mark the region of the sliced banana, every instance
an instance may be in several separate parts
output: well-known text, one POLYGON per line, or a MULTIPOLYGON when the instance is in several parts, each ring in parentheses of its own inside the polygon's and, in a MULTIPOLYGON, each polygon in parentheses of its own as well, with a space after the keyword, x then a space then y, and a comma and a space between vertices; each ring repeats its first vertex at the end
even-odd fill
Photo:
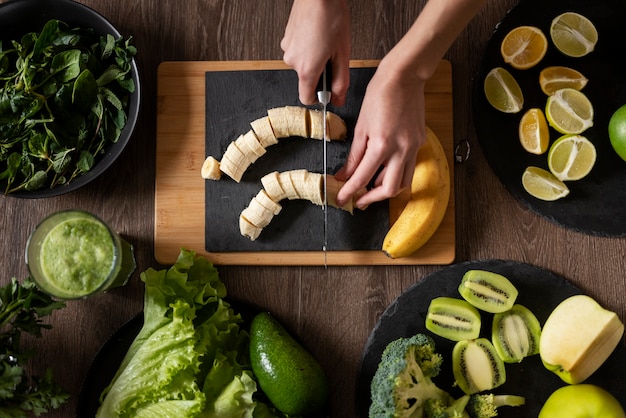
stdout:
POLYGON ((296 106, 284 106, 286 107, 272 108, 267 111, 272 128, 276 137, 279 138, 285 138, 293 136, 308 137, 309 128, 308 127, 308 113, 307 108, 296 106))
POLYGON ((268 116, 263 117, 252 121, 250 124, 259 141, 261 145, 265 148, 278 143, 278 139, 274 133, 273 129, 268 116))
POLYGON ((261 179, 261 182, 266 193, 274 202, 279 202, 287 197, 287 193, 283 188, 279 180, 280 173, 276 171, 264 175, 261 179))
MULTIPOLYGON (((327 129, 328 133, 327 138, 338 140, 345 139, 347 131, 345 123, 339 116, 331 112, 327 112, 327 129)), ((314 139, 324 140, 323 112, 315 109, 309 109, 309 136, 314 139)))
MULTIPOLYGON (((219 169, 237 182, 241 181, 242 176, 249 166, 266 153, 266 148, 277 143, 279 138, 284 138, 296 136, 323 139, 323 113, 317 110, 296 106, 286 106, 269 109, 267 116, 255 120, 250 123, 252 129, 240 136, 228 146, 218 165, 219 169)), ((327 127, 329 140, 345 140, 347 130, 345 122, 337 115, 327 111, 327 127)), ((217 160, 210 155, 205 161, 207 168, 201 173, 204 179, 218 180, 222 177, 211 171, 209 176, 208 168, 213 169, 217 160)))
POLYGON ((278 203, 272 200, 263 189, 250 201, 248 206, 241 212, 239 219, 240 232, 244 236, 254 241, 259 235, 264 227, 270 223, 274 216, 281 212, 282 206, 278 203))
POLYGON ((201 169, 201 175, 204 179, 215 180, 219 180, 221 177, 220 162, 213 157, 209 155, 204 162, 201 169))
MULTIPOLYGON (((278 202, 284 199, 294 200, 298 199, 308 200, 317 205, 323 205, 323 174, 312 172, 302 169, 280 172, 274 171, 261 178, 263 188, 240 215, 240 233, 254 241, 261 231, 280 211, 281 206, 278 202)), ((358 194, 346 205, 339 207, 336 202, 336 195, 344 182, 337 180, 332 176, 327 175, 328 204, 352 213, 354 206, 354 202, 365 190, 358 194)))

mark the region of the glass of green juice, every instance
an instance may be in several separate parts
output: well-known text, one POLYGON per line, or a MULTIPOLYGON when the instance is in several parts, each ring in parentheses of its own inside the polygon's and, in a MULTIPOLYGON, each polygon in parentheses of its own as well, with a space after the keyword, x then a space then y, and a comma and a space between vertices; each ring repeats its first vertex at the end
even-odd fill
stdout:
POLYGON ((133 247, 103 221, 93 214, 80 210, 65 210, 50 215, 41 222, 30 235, 26 248, 26 262, 31 276, 40 289, 54 297, 65 299, 79 299, 117 287, 125 285, 136 267, 133 247))

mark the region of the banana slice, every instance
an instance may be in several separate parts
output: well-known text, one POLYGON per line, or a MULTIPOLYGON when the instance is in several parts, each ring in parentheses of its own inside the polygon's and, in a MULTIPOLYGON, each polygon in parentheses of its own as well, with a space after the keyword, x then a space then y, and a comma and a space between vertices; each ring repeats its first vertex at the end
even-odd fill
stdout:
POLYGON ((243 152, 236 143, 241 140, 239 139, 230 143, 225 152, 220 163, 220 170, 237 182, 240 182, 244 173, 255 158, 251 152, 243 152))
MULTIPOLYGON (((337 115, 331 112, 327 112, 327 129, 328 133, 327 138, 335 140, 342 140, 346 138, 347 130, 345 122, 337 115)), ((309 136, 314 139, 323 140, 324 136, 323 121, 323 112, 315 109, 308 109, 309 116, 309 136)))
POLYGON ((296 106, 284 106, 286 107, 272 108, 267 111, 270 122, 274 133, 277 138, 285 138, 293 136, 308 137, 308 115, 307 108, 296 106))
POLYGON ((238 146, 248 157, 253 163, 260 157, 266 153, 266 149, 260 142, 253 130, 250 130, 245 134, 239 137, 236 141, 238 146), (252 160, 251 155, 257 157, 252 160))
POLYGON ((278 139, 274 133, 269 117, 265 115, 265 117, 260 118, 253 121, 250 124, 259 141, 261 145, 265 148, 278 143, 278 139))
POLYGON ((270 199, 275 202, 279 202, 287 197, 287 193, 283 188, 279 180, 279 172, 275 171, 265 175, 261 178, 261 182, 266 193, 270 199))
POLYGON ((239 219, 240 233, 244 236, 254 241, 260 234, 263 228, 270 223, 274 216, 281 212, 282 206, 270 198, 263 189, 250 201, 248 206, 241 212, 239 219))
POLYGON ((204 179, 215 180, 219 180, 221 177, 220 162, 213 157, 209 155, 204 162, 201 169, 201 175, 204 179))
POLYGON ((263 229, 263 228, 252 225, 244 216, 240 215, 239 220, 240 234, 248 238, 252 241, 256 240, 259 236, 263 229))

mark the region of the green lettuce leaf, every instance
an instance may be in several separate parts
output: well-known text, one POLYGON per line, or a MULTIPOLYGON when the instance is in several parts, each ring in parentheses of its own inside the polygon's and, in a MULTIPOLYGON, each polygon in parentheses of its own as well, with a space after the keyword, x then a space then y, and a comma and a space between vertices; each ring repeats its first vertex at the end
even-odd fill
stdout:
POLYGON ((226 300, 226 289, 213 265, 205 258, 196 256, 192 251, 182 250, 176 263, 167 270, 148 269, 140 275, 145 285, 144 308, 144 323, 125 356, 110 385, 103 391, 97 417, 188 417, 211 418, 215 417, 244 418, 275 416, 266 405, 256 402, 257 386, 251 370, 248 351, 249 335, 241 326, 243 321, 226 300))

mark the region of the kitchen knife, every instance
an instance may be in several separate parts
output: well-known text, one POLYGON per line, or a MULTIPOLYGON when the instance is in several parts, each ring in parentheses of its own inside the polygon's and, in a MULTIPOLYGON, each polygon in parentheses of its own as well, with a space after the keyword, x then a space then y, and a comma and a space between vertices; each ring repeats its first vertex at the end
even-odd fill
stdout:
POLYGON ((330 83, 331 85, 331 65, 330 60, 326 65, 320 78, 317 89, 317 96, 319 101, 323 107, 323 192, 323 203, 322 208, 324 212, 323 250, 324 254, 324 266, 327 267, 328 231, 328 213, 327 180, 327 144, 328 140, 327 119, 327 108, 331 98, 330 83))

